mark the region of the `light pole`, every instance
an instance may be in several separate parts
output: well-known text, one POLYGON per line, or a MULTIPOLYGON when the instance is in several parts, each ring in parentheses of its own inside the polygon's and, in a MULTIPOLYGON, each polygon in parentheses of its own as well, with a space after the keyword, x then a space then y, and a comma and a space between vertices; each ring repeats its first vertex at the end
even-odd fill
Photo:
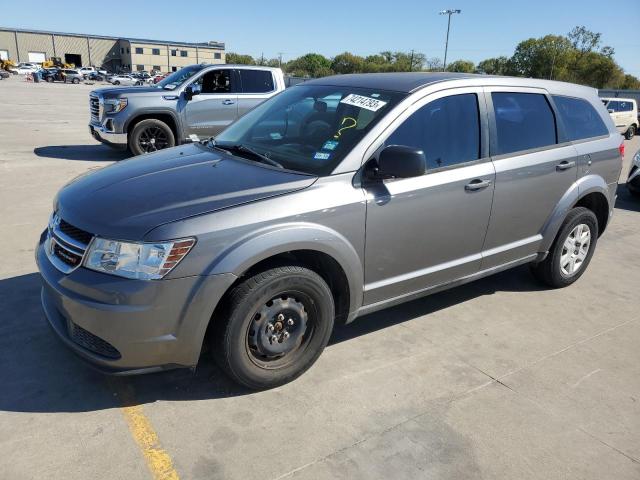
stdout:
POLYGON ((454 14, 460 14, 462 10, 458 9, 448 9, 439 12, 440 15, 448 15, 448 22, 446 38, 445 49, 444 61, 443 70, 446 70, 447 58, 448 44, 450 27, 451 17, 454 14))

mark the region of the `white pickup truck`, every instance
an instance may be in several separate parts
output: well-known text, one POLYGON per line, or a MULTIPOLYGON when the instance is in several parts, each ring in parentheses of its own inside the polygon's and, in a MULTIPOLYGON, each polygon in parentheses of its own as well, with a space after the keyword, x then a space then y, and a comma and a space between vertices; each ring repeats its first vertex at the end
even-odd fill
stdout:
POLYGON ((603 98, 601 99, 605 105, 618 131, 628 140, 634 137, 634 136, 638 130, 639 119, 638 114, 638 108, 636 100, 628 98, 617 98, 603 98))

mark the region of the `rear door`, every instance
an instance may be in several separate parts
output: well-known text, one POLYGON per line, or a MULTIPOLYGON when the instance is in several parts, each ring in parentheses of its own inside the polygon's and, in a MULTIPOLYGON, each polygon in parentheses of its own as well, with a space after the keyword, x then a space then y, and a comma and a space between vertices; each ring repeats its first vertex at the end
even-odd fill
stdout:
POLYGON ((271 97, 276 90, 276 86, 272 71, 268 70, 252 69, 243 69, 238 69, 241 88, 238 97, 238 116, 242 116, 266 99, 271 97))
POLYGON ((237 71, 233 69, 215 69, 206 72, 191 83, 192 87, 199 90, 200 94, 194 96, 185 106, 186 136, 194 134, 201 138, 217 135, 236 119, 238 115, 238 100, 239 82, 237 71))
POLYGON ((541 89, 496 87, 485 89, 489 110, 491 137, 491 153, 496 172, 495 189, 491 216, 483 253, 482 270, 536 255, 542 238, 542 228, 563 195, 577 179, 577 151, 569 141, 559 141, 559 134, 554 107, 546 91, 541 89))

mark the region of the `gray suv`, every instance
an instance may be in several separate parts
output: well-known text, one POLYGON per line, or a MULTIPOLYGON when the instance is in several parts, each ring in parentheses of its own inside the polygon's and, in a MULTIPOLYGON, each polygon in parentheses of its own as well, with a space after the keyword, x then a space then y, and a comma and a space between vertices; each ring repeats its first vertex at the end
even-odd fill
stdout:
POLYGON ((207 138, 218 134, 231 123, 263 101, 284 90, 284 78, 281 70, 276 68, 240 65, 214 65, 201 64, 185 67, 173 73, 155 85, 146 87, 113 87, 99 89, 91 92, 89 98, 90 116, 89 131, 94 138, 115 148, 127 149, 135 155, 152 152, 202 138, 207 138))
POLYGON ((233 379, 251 388, 267 388, 293 380, 315 362, 330 338, 334 325, 349 322, 361 315, 471 281, 526 263, 537 278, 551 287, 568 287, 584 273, 613 210, 622 160, 622 140, 594 89, 566 83, 527 79, 456 74, 401 73, 335 76, 312 81, 290 88, 251 111, 214 139, 128 159, 70 182, 58 193, 48 228, 41 235, 36 257, 43 280, 42 303, 48 320, 59 337, 78 354, 107 372, 123 374, 197 365, 204 342, 208 342, 219 365, 233 379))

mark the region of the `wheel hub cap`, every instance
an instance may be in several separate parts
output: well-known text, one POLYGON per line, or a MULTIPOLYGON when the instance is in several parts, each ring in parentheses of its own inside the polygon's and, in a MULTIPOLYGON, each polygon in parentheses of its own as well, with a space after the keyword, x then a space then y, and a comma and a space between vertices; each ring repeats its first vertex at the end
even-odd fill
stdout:
POLYGON ((249 347, 261 356, 269 358, 281 357, 292 351, 299 346, 306 330, 308 316, 303 304, 291 297, 284 297, 270 300, 256 313, 249 331, 249 347))
POLYGON ((591 232, 589 226, 585 224, 579 224, 570 232, 564 243, 560 261, 561 272, 566 276, 571 276, 577 273, 581 268, 588 254, 591 240, 591 232))

